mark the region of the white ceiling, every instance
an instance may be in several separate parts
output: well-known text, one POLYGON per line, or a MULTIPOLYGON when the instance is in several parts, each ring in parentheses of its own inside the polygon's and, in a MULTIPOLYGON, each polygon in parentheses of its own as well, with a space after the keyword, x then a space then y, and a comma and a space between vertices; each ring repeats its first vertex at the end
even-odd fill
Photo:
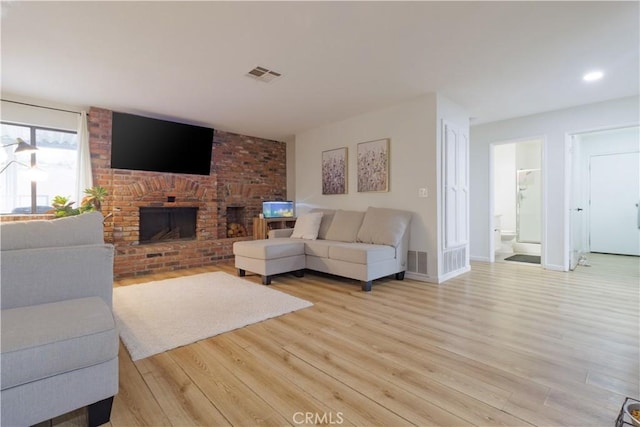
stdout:
POLYGON ((401 102, 433 91, 441 94, 467 109, 475 124, 639 94, 639 2, 81 2, 32 2, 2 1, 2 98, 14 95, 85 107, 92 106, 203 125, 252 136, 284 140, 301 131, 401 102), (268 84, 252 80, 244 75, 258 64, 282 73, 283 77, 268 84), (591 69, 602 69, 606 77, 597 83, 585 84, 580 77, 591 69))

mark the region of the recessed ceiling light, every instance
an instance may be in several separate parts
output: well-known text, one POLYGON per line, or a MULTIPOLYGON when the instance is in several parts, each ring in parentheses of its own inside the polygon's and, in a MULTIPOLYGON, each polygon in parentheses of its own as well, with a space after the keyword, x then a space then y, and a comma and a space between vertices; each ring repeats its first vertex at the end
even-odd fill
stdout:
POLYGON ((593 71, 584 75, 583 78, 584 81, 589 82, 596 81, 602 78, 604 74, 602 71, 593 71))

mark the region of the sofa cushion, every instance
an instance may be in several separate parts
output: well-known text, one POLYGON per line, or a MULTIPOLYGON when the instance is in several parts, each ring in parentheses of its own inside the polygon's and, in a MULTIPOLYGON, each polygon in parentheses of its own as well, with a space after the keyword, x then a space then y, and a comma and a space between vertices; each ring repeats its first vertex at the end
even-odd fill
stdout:
POLYGON ((396 247, 400 244, 402 238, 411 220, 411 212, 393 209, 369 207, 366 212, 361 226, 357 234, 357 241, 365 243, 388 245, 396 247))
POLYGON ((364 215, 364 212, 337 210, 326 235, 326 239, 329 240, 345 242, 355 242, 358 231, 362 223, 364 215))
POLYGON ((305 245, 305 254, 310 256, 314 256, 324 258, 329 258, 329 247, 337 243, 330 241, 317 239, 319 240, 307 241, 305 245))
POLYGON ((88 297, 45 304, 2 310, 1 341, 2 352, 1 363, 1 390, 74 370, 99 364, 117 357, 119 346, 118 335, 112 313, 106 303, 99 297, 88 297))
POLYGON ((322 212, 316 212, 314 213, 308 213, 301 216, 297 218, 293 231, 290 237, 293 238, 315 240, 318 236, 319 229, 321 222, 323 214, 322 212))
POLYGON ((300 255, 304 255, 304 242, 287 238, 276 238, 272 239, 245 241, 241 241, 233 243, 233 251, 234 255, 246 257, 248 258, 269 260, 300 255))
POLYGON ((343 244, 335 243, 329 247, 329 258, 342 261, 359 264, 370 264, 395 258, 396 252, 394 247, 383 245, 376 245, 360 243, 343 244))
POLYGON ((57 219, 47 220, 20 221, 1 223, 0 228, 1 235, 0 246, 1 250, 10 250, 36 248, 70 246, 94 244, 104 244, 103 229, 103 215, 99 212, 91 212, 84 214, 57 219))
POLYGON ((331 224, 335 214, 335 210, 329 209, 322 209, 316 208, 309 211, 313 213, 318 212, 322 212, 323 214, 318 234, 318 239, 326 239, 327 233, 331 224))

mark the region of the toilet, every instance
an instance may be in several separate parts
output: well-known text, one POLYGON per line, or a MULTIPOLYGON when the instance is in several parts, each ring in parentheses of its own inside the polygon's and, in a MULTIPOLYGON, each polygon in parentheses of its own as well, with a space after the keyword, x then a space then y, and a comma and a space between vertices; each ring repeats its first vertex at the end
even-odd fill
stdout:
POLYGON ((500 247, 499 251, 505 253, 510 253, 514 252, 513 246, 515 239, 516 235, 516 231, 501 231, 500 238, 500 247))
POLYGON ((494 215, 494 247, 496 252, 503 253, 513 253, 513 243, 516 236, 516 231, 510 231, 502 230, 501 225, 501 214, 494 215))

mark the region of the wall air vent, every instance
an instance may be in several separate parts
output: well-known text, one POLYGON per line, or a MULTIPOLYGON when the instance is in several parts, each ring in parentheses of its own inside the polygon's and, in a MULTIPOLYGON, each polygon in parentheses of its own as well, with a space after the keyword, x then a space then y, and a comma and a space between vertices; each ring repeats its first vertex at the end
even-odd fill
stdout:
POLYGON ((460 270, 465 268, 467 264, 466 253, 466 247, 461 247, 448 250, 443 251, 443 273, 446 274, 460 270))
POLYGON ((428 271, 427 264, 427 252, 409 250, 408 253, 407 271, 426 275, 428 271))
POLYGON ((257 66, 253 69, 249 71, 246 75, 256 80, 268 83, 282 76, 282 74, 273 70, 268 69, 264 67, 257 66))

